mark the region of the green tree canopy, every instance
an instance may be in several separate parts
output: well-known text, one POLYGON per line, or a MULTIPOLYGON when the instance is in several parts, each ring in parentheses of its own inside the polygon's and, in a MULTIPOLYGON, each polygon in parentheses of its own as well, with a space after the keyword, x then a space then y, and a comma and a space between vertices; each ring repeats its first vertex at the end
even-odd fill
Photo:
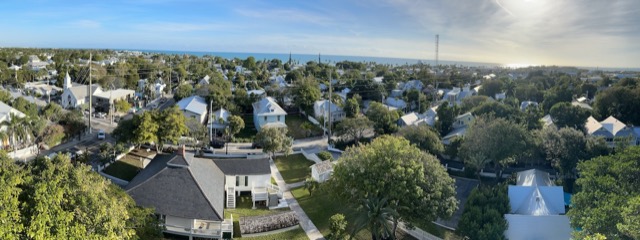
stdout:
POLYGON ((386 107, 382 104, 378 102, 372 102, 369 107, 366 114, 367 118, 373 122, 375 131, 378 134, 388 134, 396 132, 398 129, 397 121, 398 121, 400 117, 397 111, 391 110, 386 107))
POLYGON ((177 105, 173 105, 175 106, 168 108, 157 114, 155 121, 158 126, 157 136, 158 142, 158 146, 161 152, 163 148, 164 143, 168 143, 177 144, 179 139, 183 136, 185 136, 188 134, 189 130, 186 125, 186 119, 184 115, 177 105))
POLYGON ((473 189, 467 200, 464 210, 459 222, 456 231, 458 235, 466 237, 471 240, 497 240, 506 239, 504 233, 507 229, 507 222, 503 215, 510 212, 510 205, 506 185, 501 184, 496 186, 483 186, 473 189))
POLYGON ((178 86, 173 97, 174 98, 176 102, 182 100, 180 99, 186 98, 192 95, 193 93, 193 87, 189 84, 183 84, 179 86, 178 86))
POLYGON ((480 89, 479 94, 482 95, 490 97, 495 97, 495 94, 500 93, 501 93, 503 88, 504 84, 502 81, 498 80, 488 80, 483 83, 481 88, 480 89))
POLYGON ((437 110, 437 116, 438 118, 435 125, 437 129, 441 136, 445 136, 447 134, 452 130, 452 126, 455 118, 459 113, 459 109, 455 106, 451 107, 446 101, 440 105, 437 110))
POLYGON ((496 173, 496 177, 500 176, 502 169, 515 161, 516 156, 525 151, 531 138, 523 126, 512 121, 501 118, 494 118, 490 116, 480 116, 472 123, 468 130, 460 147, 461 157, 467 161, 479 155, 488 159, 493 163, 496 173))
MULTIPOLYGON (((400 221, 416 222, 421 221, 432 221, 439 217, 448 217, 455 211, 457 203, 453 179, 449 177, 445 169, 433 155, 421 151, 407 140, 400 137, 385 135, 366 145, 360 145, 347 149, 336 166, 330 184, 344 203, 355 205, 354 208, 360 207, 365 201, 386 199, 388 206, 398 213, 389 219, 394 225, 393 231, 400 221)), ((361 213, 367 209, 358 208, 361 213)), ((380 229, 373 229, 372 234, 380 229)))
POLYGON ((239 116, 235 115, 233 115, 228 118, 228 119, 230 131, 229 133, 232 137, 233 136, 238 133, 243 129, 245 128, 245 124, 243 119, 239 116))
POLYGON ((354 141, 359 142, 364 136, 365 131, 373 128, 374 123, 366 117, 360 116, 352 118, 346 118, 341 121, 337 124, 335 129, 336 135, 346 137, 350 141, 354 141))
MULTIPOLYGON (((146 143, 157 143, 158 139, 157 134, 159 130, 159 125, 155 120, 152 112, 145 111, 140 115, 134 115, 133 126, 137 126, 134 129, 132 142, 139 145, 146 143)), ((124 134, 120 135, 118 132, 118 136, 124 136, 124 134)))
POLYGON ((318 82, 312 77, 308 77, 300 80, 296 82, 294 86, 292 87, 291 92, 295 105, 307 112, 312 111, 313 104, 320 99, 322 95, 320 91, 318 82))
POLYGON ((639 220, 638 207, 638 198, 640 198, 640 177, 640 147, 635 146, 626 149, 613 155, 597 157, 588 161, 579 162, 577 169, 581 173, 576 182, 579 191, 573 196, 572 201, 573 206, 568 213, 573 227, 581 228, 584 234, 589 235, 599 233, 610 239, 636 239, 640 234, 637 224, 639 220))
POLYGON ((351 118, 355 117, 356 116, 360 113, 360 107, 358 102, 357 99, 356 99, 352 97, 346 101, 344 108, 344 111, 346 115, 346 117, 351 118))
POLYGON ((4 239, 133 239, 157 237, 161 236, 161 230, 151 214, 152 210, 136 208, 134 201, 121 189, 91 170, 89 166, 73 166, 67 155, 58 155, 52 160, 38 158, 24 166, 19 167, 3 153, 0 157, 0 188, 2 192, 0 214, 4 220, 11 220, 0 225, 0 232, 4 239), (146 235, 137 229, 147 229, 146 235))
POLYGON ((399 135, 410 141, 411 143, 416 145, 420 149, 426 152, 434 155, 438 155, 444 153, 444 146, 441 141, 437 132, 434 131, 431 127, 424 125, 418 125, 416 126, 408 126, 403 128, 399 131, 399 135))
POLYGON ((568 102, 561 102, 554 105, 550 109, 549 113, 552 118, 554 124, 559 128, 570 127, 579 130, 583 130, 588 117, 591 115, 590 111, 581 107, 575 106, 568 102))
POLYGON ((255 138, 256 143, 263 147, 263 152, 270 153, 273 157, 276 152, 283 152, 288 155, 291 151, 291 147, 293 142, 293 139, 287 135, 287 128, 269 127, 265 127, 260 129, 255 138))

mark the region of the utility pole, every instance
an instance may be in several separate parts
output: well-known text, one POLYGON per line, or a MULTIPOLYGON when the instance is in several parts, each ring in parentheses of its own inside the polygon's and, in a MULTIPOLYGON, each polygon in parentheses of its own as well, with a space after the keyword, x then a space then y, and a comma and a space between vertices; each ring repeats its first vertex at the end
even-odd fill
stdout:
POLYGON ((92 126, 91 122, 92 116, 92 94, 91 87, 92 89, 91 66, 92 55, 90 52, 90 57, 88 62, 89 68, 89 84, 88 88, 89 96, 89 134, 92 134, 92 126))
POLYGON ((212 104, 213 104, 212 100, 210 100, 210 104, 209 117, 209 128, 210 142, 214 141, 213 140, 212 129, 213 131, 213 118, 212 113, 213 115, 212 108, 212 104))
POLYGON ((329 131, 329 140, 331 139, 332 135, 331 128, 332 130, 332 117, 331 113, 332 95, 332 85, 331 72, 330 70, 328 74, 329 76, 329 92, 328 113, 329 131))

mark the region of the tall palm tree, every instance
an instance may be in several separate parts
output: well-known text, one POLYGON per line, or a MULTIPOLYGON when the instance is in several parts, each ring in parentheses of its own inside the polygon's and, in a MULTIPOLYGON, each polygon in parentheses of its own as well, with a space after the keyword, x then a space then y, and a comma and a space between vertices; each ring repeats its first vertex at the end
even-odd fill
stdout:
POLYGON ((0 131, 0 141, 2 144, 3 149, 5 146, 5 141, 9 140, 9 134, 5 131, 0 131))
POLYGON ((398 212, 390 206, 387 198, 373 197, 369 197, 364 199, 359 212, 354 222, 355 224, 351 236, 355 236, 359 231, 366 228, 370 230, 373 240, 386 239, 395 239, 395 234, 393 231, 393 227, 392 220, 398 216, 398 212))
POLYGON ((480 173, 484 167, 492 161, 483 155, 484 154, 478 153, 473 153, 465 159, 465 164, 474 169, 479 181, 481 181, 480 174, 480 173))

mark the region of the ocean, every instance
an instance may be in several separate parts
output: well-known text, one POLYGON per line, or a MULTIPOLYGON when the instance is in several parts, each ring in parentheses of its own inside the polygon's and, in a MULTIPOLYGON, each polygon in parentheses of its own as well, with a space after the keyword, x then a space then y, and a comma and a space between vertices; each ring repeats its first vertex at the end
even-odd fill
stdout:
MULTIPOLYGON (((205 55, 217 56, 229 59, 237 58, 241 59, 245 59, 252 55, 257 61, 264 60, 278 59, 283 62, 287 62, 289 58, 289 53, 252 53, 230 52, 211 52, 189 51, 150 50, 128 49, 124 49, 122 50, 137 51, 151 53, 156 53, 172 55, 180 55, 187 54, 201 57, 205 55)), ((380 64, 386 64, 395 66, 416 64, 420 62, 426 64, 435 65, 435 60, 429 60, 382 57, 358 56, 324 55, 320 54, 320 60, 324 63, 336 63, 342 61, 365 62, 374 62, 380 64)), ((439 60, 439 63, 445 65, 458 65, 472 67, 490 67, 503 66, 500 64, 458 61, 439 60)), ((303 64, 310 61, 318 61, 318 55, 308 54, 298 54, 292 53, 291 56, 292 60, 303 64)))

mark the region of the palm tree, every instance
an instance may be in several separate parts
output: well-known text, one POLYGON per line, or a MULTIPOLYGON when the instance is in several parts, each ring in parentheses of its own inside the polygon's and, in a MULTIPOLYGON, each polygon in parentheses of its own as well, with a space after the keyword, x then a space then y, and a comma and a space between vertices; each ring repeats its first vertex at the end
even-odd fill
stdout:
POLYGON ((392 220, 399 215, 397 211, 391 207, 387 199, 388 198, 369 197, 364 199, 360 208, 360 212, 356 218, 354 228, 351 236, 355 236, 360 230, 367 228, 370 230, 373 240, 384 239, 395 239, 395 235, 393 228, 392 220))
POLYGON ((481 181, 480 175, 480 171, 488 164, 492 161, 486 157, 482 154, 478 153, 474 153, 467 157, 466 161, 465 159, 465 164, 470 167, 474 169, 479 181, 481 181))
POLYGON ((15 152, 17 149, 17 143, 18 139, 23 138, 26 136, 26 125, 25 118, 21 118, 16 115, 17 114, 11 113, 10 112, 10 116, 9 121, 8 121, 1 123, 6 126, 7 126, 7 135, 9 136, 11 143, 12 148, 14 152, 14 158, 15 156, 15 152))
POLYGON ((7 132, 5 131, 0 131, 0 142, 2 143, 2 147, 5 147, 5 141, 9 140, 9 136, 7 132))

